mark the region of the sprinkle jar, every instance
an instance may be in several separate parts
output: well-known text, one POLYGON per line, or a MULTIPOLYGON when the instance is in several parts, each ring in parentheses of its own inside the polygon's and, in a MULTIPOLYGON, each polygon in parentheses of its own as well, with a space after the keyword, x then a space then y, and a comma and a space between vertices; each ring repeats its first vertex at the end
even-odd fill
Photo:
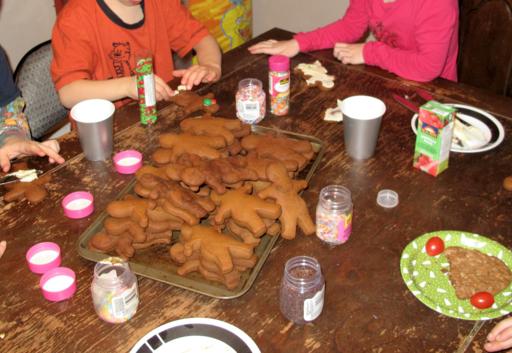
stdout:
POLYGON ((343 186, 337 185, 330 185, 322 189, 320 193, 319 200, 316 211, 316 233, 318 238, 325 242, 334 245, 344 244, 349 238, 352 230, 352 212, 353 208, 350 190, 343 186))
POLYGON ((279 116, 288 114, 289 108, 290 84, 290 73, 289 69, 290 61, 288 57, 281 55, 271 55, 268 60, 269 68, 269 84, 270 106, 270 110, 272 114, 279 116))
POLYGON ((146 125, 155 123, 157 119, 156 95, 155 81, 153 67, 153 60, 152 53, 148 50, 142 50, 135 54, 135 70, 137 86, 138 98, 139 102, 140 120, 142 124, 146 125))
POLYGON ((249 78, 239 81, 238 90, 236 94, 236 103, 237 117, 243 122, 247 124, 257 124, 265 117, 266 107, 266 97, 260 80, 253 78, 249 78))
POLYGON ((324 302, 325 282, 321 270, 320 265, 315 258, 306 256, 298 256, 290 259, 286 263, 280 289, 280 310, 286 318, 298 324, 304 324, 317 318, 322 312, 324 302))
POLYGON ((131 271, 127 263, 122 259, 115 257, 111 257, 96 264, 94 270, 94 277, 91 286, 92 297, 95 310, 99 317, 105 321, 111 323, 121 323, 127 321, 136 313, 139 301, 137 281, 136 277, 131 271))

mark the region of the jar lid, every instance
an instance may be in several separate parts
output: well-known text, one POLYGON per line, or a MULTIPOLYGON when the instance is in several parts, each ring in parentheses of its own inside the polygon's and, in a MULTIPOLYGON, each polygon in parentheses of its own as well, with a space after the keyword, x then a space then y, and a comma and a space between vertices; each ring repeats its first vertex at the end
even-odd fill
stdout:
POLYGON ((377 204, 382 207, 387 208, 392 208, 396 207, 399 203, 399 198, 398 194, 394 191, 389 189, 383 189, 378 192, 377 199, 377 204))
POLYGON ((289 58, 283 55, 274 55, 270 56, 268 61, 270 70, 273 71, 287 71, 289 70, 290 62, 289 58))

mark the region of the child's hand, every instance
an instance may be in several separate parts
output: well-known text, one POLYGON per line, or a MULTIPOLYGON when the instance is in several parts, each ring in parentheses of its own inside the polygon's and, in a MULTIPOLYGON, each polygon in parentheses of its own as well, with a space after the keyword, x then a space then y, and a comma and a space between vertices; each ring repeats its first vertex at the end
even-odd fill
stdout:
POLYGON ((489 352, 493 352, 503 350, 512 347, 512 317, 503 320, 496 325, 490 332, 487 337, 487 342, 484 346, 485 350, 489 352))
POLYGON ((221 76, 221 71, 220 67, 212 65, 194 65, 187 69, 177 70, 173 71, 173 75, 177 77, 181 77, 181 84, 186 86, 189 91, 192 87, 201 83, 205 83, 217 81, 221 76))
POLYGON ((288 57, 292 57, 298 54, 300 50, 298 42, 294 39, 283 41, 277 41, 272 39, 266 41, 260 42, 248 48, 251 54, 258 54, 262 53, 272 55, 283 55, 288 57))
POLYGON ((363 49, 365 43, 352 44, 340 43, 336 43, 333 51, 333 55, 344 64, 364 64, 363 49))
POLYGON ((4 253, 6 249, 6 241, 0 241, 0 259, 4 253))
POLYGON ((11 166, 10 161, 12 159, 18 157, 30 155, 36 155, 41 157, 48 156, 50 163, 56 162, 60 164, 64 162, 64 159, 58 154, 59 148, 58 142, 54 140, 41 143, 35 141, 16 138, 11 138, 6 140, 5 144, 0 149, 0 167, 4 172, 8 172, 11 166))

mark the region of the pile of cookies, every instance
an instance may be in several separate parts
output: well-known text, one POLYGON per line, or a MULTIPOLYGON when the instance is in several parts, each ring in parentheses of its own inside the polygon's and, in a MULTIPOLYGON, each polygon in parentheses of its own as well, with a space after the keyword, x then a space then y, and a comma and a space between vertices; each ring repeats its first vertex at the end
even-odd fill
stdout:
POLYGON ((299 195, 300 191, 307 187, 306 181, 293 178, 306 167, 315 155, 310 142, 270 134, 258 135, 252 133, 250 127, 242 124, 239 120, 216 117, 206 114, 201 117, 185 119, 180 124, 180 133, 164 133, 159 136, 160 147, 152 155, 153 165, 146 165, 137 172, 134 190, 137 195, 110 203, 107 208, 108 217, 104 223, 104 229, 92 237, 89 244, 92 249, 104 252, 114 252, 125 258, 132 257, 137 249, 145 248, 155 244, 170 244, 172 231, 180 230, 179 237, 169 250, 173 262, 179 264, 178 274, 183 275, 192 272, 197 272, 207 279, 223 283, 229 289, 239 286, 241 272, 254 267, 257 261, 254 250, 263 234, 280 235, 287 240, 295 238, 298 226, 305 235, 315 233, 315 227, 304 200, 299 195))

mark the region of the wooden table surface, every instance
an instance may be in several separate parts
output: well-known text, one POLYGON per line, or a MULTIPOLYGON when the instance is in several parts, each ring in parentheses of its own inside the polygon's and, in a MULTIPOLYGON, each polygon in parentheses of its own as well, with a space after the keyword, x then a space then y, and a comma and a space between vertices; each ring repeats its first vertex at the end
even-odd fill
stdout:
MULTIPOLYGON (((509 247, 512 243, 512 193, 502 189, 502 180, 512 172, 512 100, 487 94, 472 88, 442 80, 421 84, 403 80, 375 68, 345 66, 335 60, 328 50, 293 57, 292 66, 318 58, 337 79, 334 90, 306 89, 297 77, 293 76, 290 115, 285 117, 274 117, 268 114, 261 124, 317 137, 326 143, 326 155, 303 195, 313 215, 321 188, 329 184, 343 184, 351 190, 354 204, 353 233, 347 244, 331 248, 312 236, 298 235, 294 241, 278 241, 251 289, 241 297, 229 300, 214 299, 142 277, 138 277, 140 302, 137 314, 127 323, 116 325, 105 323, 94 312, 90 291, 94 263, 80 257, 77 251, 77 241, 80 235, 132 177, 118 175, 110 162, 90 162, 84 159, 74 132, 61 140, 67 163, 53 171, 53 178, 49 185, 50 196, 40 205, 35 206, 23 201, 10 204, 0 203, 0 240, 7 239, 7 251, 0 260, 0 352, 127 352, 148 331, 170 321, 187 317, 206 317, 224 320, 237 326, 250 335, 264 352, 455 352, 474 323, 445 317, 429 309, 414 297, 403 282, 399 267, 400 253, 410 241, 424 233, 441 229, 464 230, 485 235, 509 247), (415 137, 410 127, 411 113, 392 100, 390 93, 395 90, 411 94, 417 86, 430 90, 439 101, 467 103, 485 109, 496 115, 506 129, 506 140, 493 151, 476 154, 451 154, 449 169, 436 178, 414 169, 412 165, 415 137), (279 313, 278 292, 285 261, 295 255, 309 255, 319 259, 326 281, 325 305, 319 318, 304 326, 291 324, 279 313), (386 103, 387 110, 383 120, 375 157, 358 163, 350 159, 344 150, 343 124, 323 122, 323 112, 339 99, 357 94, 375 95, 386 103), (55 241, 61 246, 63 257, 62 264, 76 271, 78 291, 71 300, 59 303, 48 303, 41 295, 38 284, 39 277, 28 270, 24 257, 29 246, 41 241, 55 241), (86 219, 70 220, 63 216, 59 201, 68 193, 85 188, 95 195, 95 213, 86 219), (391 210, 381 209, 375 202, 377 192, 384 187, 396 190, 400 197, 400 206, 391 210)), ((117 111, 115 117, 115 150, 133 148, 143 151, 147 161, 155 146, 158 133, 175 127, 184 113, 174 105, 161 105, 158 124, 151 128, 142 127, 138 122, 137 106, 131 105, 117 111)), ((226 54, 224 58, 224 75, 220 82, 199 88, 199 93, 214 92, 221 107, 220 116, 235 117, 234 97, 239 79, 256 76, 267 86, 267 56, 248 54, 245 45, 226 54)), ((467 352, 482 352, 486 334, 496 321, 484 325, 467 352)), ((250 43, 267 38, 289 38, 291 33, 274 28, 250 43)))

